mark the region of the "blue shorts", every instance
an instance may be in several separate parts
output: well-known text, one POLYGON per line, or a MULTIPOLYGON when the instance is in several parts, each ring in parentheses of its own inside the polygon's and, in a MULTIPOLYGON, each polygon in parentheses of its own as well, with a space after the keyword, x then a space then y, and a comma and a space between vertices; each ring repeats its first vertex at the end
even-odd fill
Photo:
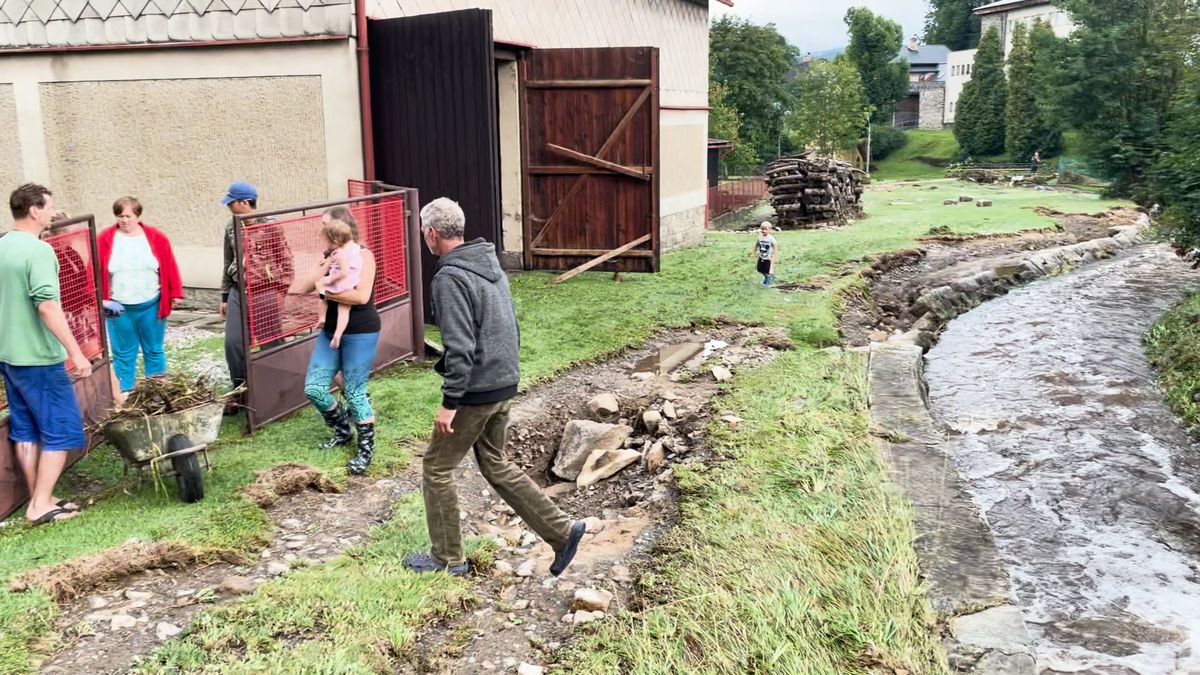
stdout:
POLYGON ((0 363, 9 409, 9 437, 13 443, 39 443, 45 451, 64 451, 85 449, 86 443, 82 416, 71 381, 64 364, 45 366, 16 366, 0 363))

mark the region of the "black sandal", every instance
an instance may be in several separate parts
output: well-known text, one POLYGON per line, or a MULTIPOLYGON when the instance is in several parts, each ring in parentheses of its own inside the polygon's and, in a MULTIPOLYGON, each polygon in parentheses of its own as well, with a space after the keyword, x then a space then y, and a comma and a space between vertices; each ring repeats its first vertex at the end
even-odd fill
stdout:
POLYGON ((82 511, 82 507, 77 505, 73 507, 69 506, 70 502, 66 499, 62 499, 57 502, 56 506, 68 512, 78 512, 82 511))
POLYGON ((66 518, 60 519, 56 517, 67 513, 72 513, 68 510, 63 508, 55 508, 50 510, 32 522, 32 526, 37 526, 68 519, 66 518))

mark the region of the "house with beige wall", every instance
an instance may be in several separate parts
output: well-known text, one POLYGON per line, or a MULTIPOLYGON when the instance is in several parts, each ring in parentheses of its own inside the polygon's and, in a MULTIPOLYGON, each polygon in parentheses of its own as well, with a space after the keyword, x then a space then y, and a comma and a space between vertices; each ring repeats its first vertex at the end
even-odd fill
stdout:
POLYGON ((1006 59, 1012 50, 1013 36, 1016 26, 1022 24, 1031 27, 1036 21, 1042 21, 1051 27, 1059 37, 1068 37, 1073 31, 1075 26, 1068 11, 1055 5, 1052 0, 1002 0, 978 7, 973 13, 981 19, 981 32, 984 33, 993 28, 998 30, 1005 46, 1006 59))
MULTIPOLYGON (((558 50, 590 50, 576 73, 562 72, 566 88, 599 87, 581 92, 612 128, 643 87, 655 128, 625 131, 629 148, 655 145, 642 161, 621 156, 620 143, 607 150, 587 131, 568 149, 584 159, 562 159, 552 170, 591 181, 578 199, 605 199, 594 188, 622 172, 654 199, 625 199, 654 232, 654 253, 702 242, 706 194, 708 0, 28 0, 8 0, 0 5, 0 144, 0 187, 34 180, 51 186, 59 203, 73 213, 92 212, 107 226, 112 200, 127 193, 138 196, 146 207, 144 219, 172 236, 188 287, 217 288, 221 265, 221 237, 229 216, 219 201, 228 182, 245 179, 260 186, 260 208, 280 208, 345 197, 347 179, 367 177, 419 188, 427 199, 446 193, 462 200, 476 232, 495 240, 510 265, 530 267, 527 247, 540 222, 525 211, 536 201, 527 118, 537 104, 524 85, 523 70, 534 55, 559 54, 557 63, 573 63, 558 50), (419 79, 444 66, 445 57, 424 62, 419 51, 390 57, 389 28, 420 20, 433 50, 484 54, 461 67, 488 74, 467 97, 439 83, 459 81, 450 76, 419 79), (596 49, 645 48, 648 77, 615 84, 588 74, 588 63, 606 60, 596 49), (454 16, 465 14, 480 28, 479 39, 456 38, 454 16), (387 98, 397 81, 420 83, 398 100, 387 98), (454 138, 457 128, 483 129, 469 138, 454 138), (455 187, 477 174, 486 176, 475 186, 455 187)), ((568 251, 580 254, 610 245, 611 237, 568 251)), ((559 250, 562 265, 579 260, 559 250)))

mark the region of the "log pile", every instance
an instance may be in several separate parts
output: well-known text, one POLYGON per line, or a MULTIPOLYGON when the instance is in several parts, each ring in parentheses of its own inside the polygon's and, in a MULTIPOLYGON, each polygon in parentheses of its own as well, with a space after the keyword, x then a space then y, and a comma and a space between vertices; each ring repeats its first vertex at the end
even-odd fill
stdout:
POLYGON ((766 167, 766 178, 776 216, 774 223, 780 229, 810 229, 829 224, 838 224, 862 215, 861 197, 863 192, 863 173, 847 162, 830 158, 818 158, 806 154, 777 159, 766 167))

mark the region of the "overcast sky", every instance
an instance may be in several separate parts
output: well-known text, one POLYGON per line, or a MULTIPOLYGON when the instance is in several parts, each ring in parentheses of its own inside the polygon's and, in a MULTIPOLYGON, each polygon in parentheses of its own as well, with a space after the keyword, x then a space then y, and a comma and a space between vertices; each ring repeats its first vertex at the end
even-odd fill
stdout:
POLYGON ((843 17, 851 6, 864 6, 901 24, 905 30, 905 38, 922 33, 927 6, 925 0, 732 0, 735 6, 731 8, 717 2, 710 2, 713 17, 730 14, 759 23, 774 23, 782 34, 803 52, 816 52, 847 45, 848 41, 843 17))

